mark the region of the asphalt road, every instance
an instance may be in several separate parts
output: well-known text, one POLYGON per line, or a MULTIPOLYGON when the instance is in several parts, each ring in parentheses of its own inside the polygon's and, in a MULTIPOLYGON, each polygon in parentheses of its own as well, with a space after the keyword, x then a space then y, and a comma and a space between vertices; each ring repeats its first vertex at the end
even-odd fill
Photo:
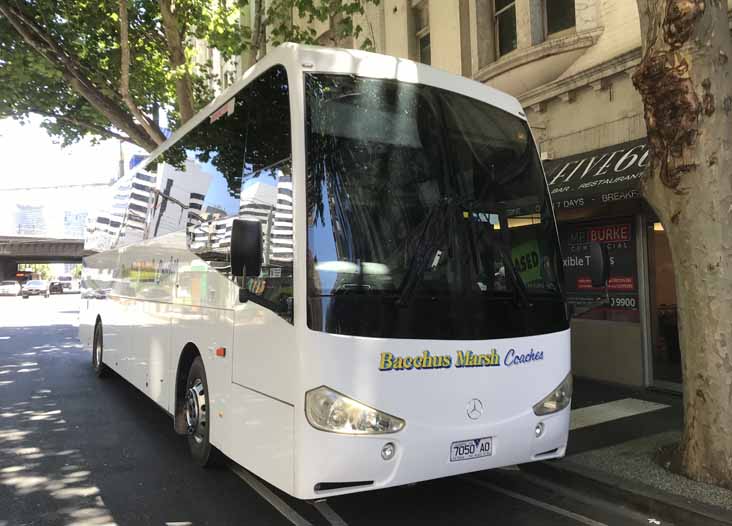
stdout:
POLYGON ((91 371, 89 353, 82 350, 77 340, 78 294, 27 299, 0 297, 0 526, 89 524, 148 525, 349 525, 386 524, 443 525, 608 525, 649 523, 621 506, 535 479, 515 469, 497 470, 470 476, 444 479, 411 486, 333 498, 320 504, 297 501, 264 484, 246 471, 230 466, 212 470, 199 469, 189 459, 185 440, 173 433, 171 418, 120 377, 98 380, 91 371))

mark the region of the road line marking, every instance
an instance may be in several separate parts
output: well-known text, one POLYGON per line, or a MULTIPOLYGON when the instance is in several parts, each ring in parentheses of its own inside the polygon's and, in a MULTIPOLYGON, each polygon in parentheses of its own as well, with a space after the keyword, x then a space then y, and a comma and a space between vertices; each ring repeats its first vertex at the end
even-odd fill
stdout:
POLYGON ((570 430, 574 430, 603 423, 622 418, 646 413, 671 407, 667 405, 648 401, 631 398, 623 399, 596 405, 580 408, 571 411, 571 419, 570 430))
POLYGON ((582 524, 589 526, 608 526, 606 523, 599 522, 587 517, 544 502, 535 499, 509 490, 504 489, 491 483, 477 479, 473 477, 464 477, 465 480, 474 484, 485 487, 494 491, 543 509, 572 519, 582 524))
POLYGON ((233 463, 229 463, 229 469, 245 482, 287 519, 296 526, 314 526, 303 517, 283 500, 268 488, 253 475, 237 464, 233 463))
POLYGON ((319 501, 315 501, 313 505, 322 516, 333 526, 349 526, 333 509, 326 500, 321 500, 319 501))

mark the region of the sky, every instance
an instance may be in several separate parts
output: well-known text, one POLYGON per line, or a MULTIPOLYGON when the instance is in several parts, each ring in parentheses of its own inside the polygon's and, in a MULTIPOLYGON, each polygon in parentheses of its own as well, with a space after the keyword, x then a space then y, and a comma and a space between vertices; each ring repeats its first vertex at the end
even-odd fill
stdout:
MULTIPOLYGON (((0 120, 0 155, 2 159, 0 166, 0 190, 13 188, 98 183, 107 183, 117 175, 119 156, 119 142, 115 140, 106 140, 97 145, 92 145, 88 139, 64 149, 54 142, 39 125, 41 119, 33 118, 25 126, 11 119, 0 120)), ((140 149, 128 144, 124 146, 125 158, 140 149)))

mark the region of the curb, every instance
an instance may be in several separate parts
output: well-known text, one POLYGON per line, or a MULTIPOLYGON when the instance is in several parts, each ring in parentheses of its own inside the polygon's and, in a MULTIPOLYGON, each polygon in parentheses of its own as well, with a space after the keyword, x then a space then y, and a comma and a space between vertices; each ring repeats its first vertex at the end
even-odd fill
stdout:
POLYGON ((627 479, 579 465, 567 459, 523 464, 518 467, 523 471, 570 487, 578 487, 587 492, 595 493, 599 496, 615 498, 643 513, 670 521, 678 525, 701 526, 732 526, 732 512, 719 507, 684 497, 678 496, 631 479, 627 479))

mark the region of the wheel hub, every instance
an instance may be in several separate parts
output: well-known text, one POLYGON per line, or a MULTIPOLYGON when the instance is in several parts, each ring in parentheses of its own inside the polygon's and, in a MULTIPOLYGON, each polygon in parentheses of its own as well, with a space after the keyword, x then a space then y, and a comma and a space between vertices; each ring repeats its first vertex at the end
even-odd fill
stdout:
POLYGON ((201 443, 204 440, 207 421, 207 412, 205 394, 201 379, 196 379, 187 391, 185 401, 185 415, 188 434, 192 436, 197 443, 201 443))
POLYGON ((99 354, 100 348, 100 339, 97 332, 96 334, 95 332, 95 338, 93 350, 93 364, 95 368, 98 368, 100 364, 99 354))

